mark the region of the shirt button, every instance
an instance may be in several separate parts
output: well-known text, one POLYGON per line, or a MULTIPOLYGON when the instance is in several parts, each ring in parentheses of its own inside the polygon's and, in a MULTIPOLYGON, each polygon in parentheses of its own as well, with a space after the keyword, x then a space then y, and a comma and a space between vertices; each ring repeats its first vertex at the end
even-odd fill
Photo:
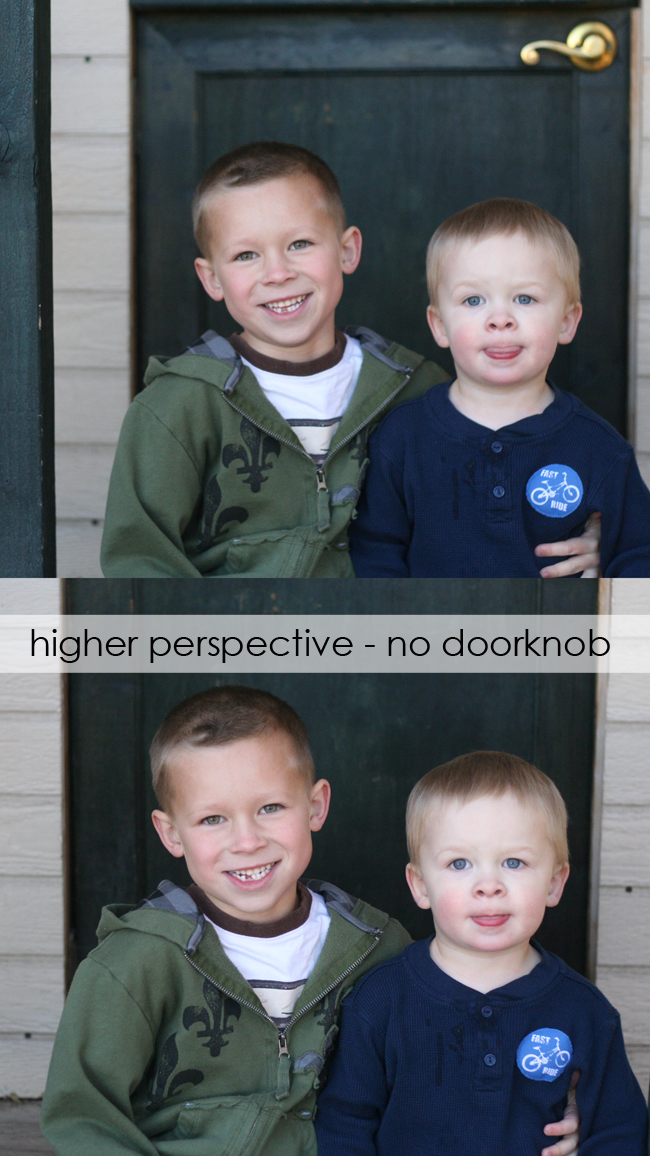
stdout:
POLYGON ((481 1013, 485 1018, 489 1018, 492 1014, 492 1010, 490 1006, 485 1006, 481 1009, 481 1013))
POLYGON ((492 1066, 496 1064, 496 1055, 489 1053, 484 1056, 484 1061, 487 1066, 492 1066))
POLYGON ((505 490, 503 486, 498 485, 493 488, 493 495, 498 498, 502 498, 505 494, 505 490))
POLYGON ((496 441, 492 443, 491 448, 494 453, 500 453, 502 450, 502 443, 496 441))

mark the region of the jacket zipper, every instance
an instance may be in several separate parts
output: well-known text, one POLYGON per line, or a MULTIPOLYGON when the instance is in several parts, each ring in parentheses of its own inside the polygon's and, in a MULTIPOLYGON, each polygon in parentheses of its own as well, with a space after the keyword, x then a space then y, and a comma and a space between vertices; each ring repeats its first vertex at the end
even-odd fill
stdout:
MULTIPOLYGON (((289 1022, 284 1029, 278 1029, 278 1058, 290 1055, 287 1044, 287 1032, 305 1013, 315 1006, 365 960, 380 941, 381 933, 379 933, 373 942, 360 957, 323 991, 306 1005, 295 1018, 291 1018, 289 1022)), ((215 980, 192 960, 187 951, 184 951, 184 955, 193 968, 225 995, 253 1011, 268 1022, 275 1028, 276 1026, 266 1012, 231 992, 215 980)))
MULTIPOLYGON (((320 492, 329 493, 324 476, 324 468, 338 451, 350 441, 381 412, 406 385, 409 381, 413 371, 410 367, 404 367, 405 376, 393 393, 387 398, 337 446, 333 454, 327 456, 320 467, 316 469, 317 483, 317 494, 320 492)), ((278 440, 292 449, 299 452, 313 464, 313 460, 302 446, 298 447, 290 440, 270 430, 253 419, 227 396, 222 394, 227 403, 237 412, 248 420, 264 433, 278 440)))

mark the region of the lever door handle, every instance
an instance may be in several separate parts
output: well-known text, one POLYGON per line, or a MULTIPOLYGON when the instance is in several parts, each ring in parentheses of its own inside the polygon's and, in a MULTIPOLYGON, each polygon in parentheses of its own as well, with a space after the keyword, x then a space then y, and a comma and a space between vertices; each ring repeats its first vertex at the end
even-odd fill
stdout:
POLYGON ((617 41, 614 32, 605 24, 593 21, 578 25, 568 35, 566 44, 547 40, 532 42, 523 47, 520 54, 523 62, 530 65, 538 64, 540 58, 538 49, 548 49, 569 57, 576 66, 585 70, 596 71, 609 67, 617 53, 617 41))

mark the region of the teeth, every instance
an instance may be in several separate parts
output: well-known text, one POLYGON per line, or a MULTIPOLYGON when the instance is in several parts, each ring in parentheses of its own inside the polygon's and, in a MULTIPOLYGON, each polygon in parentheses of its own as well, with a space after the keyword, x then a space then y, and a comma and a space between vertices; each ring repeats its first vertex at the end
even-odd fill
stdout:
POLYGON ((273 866, 273 864, 271 863, 249 871, 243 870, 232 870, 228 873, 240 879, 246 881, 251 881, 258 880, 264 877, 269 873, 273 866))
POLYGON ((302 296, 284 300, 279 302, 267 303, 265 307, 277 313, 289 313, 295 311, 304 301, 307 295, 306 294, 302 296))

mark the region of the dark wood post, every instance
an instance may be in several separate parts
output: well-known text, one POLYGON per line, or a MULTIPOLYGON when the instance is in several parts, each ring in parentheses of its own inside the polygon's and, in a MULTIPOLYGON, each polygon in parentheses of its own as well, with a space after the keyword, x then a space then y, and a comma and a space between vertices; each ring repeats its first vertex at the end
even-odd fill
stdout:
POLYGON ((50 0, 4 0, 2 36, 0 40, 0 576, 42 577, 55 575, 52 283, 52 243, 50 147, 50 0))

